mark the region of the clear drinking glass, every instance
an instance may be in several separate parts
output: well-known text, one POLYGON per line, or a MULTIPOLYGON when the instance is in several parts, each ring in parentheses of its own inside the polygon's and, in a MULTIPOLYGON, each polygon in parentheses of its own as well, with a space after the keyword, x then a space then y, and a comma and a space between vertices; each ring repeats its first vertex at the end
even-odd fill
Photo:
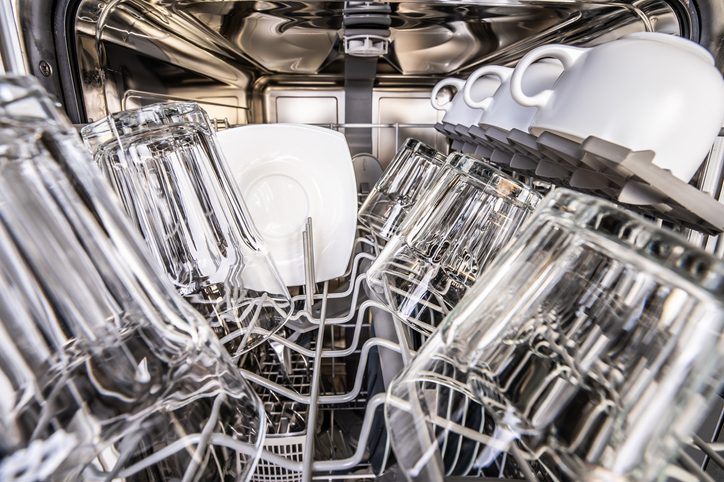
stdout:
POLYGON ((248 479, 256 466, 265 432, 265 416, 261 402, 244 380, 204 319, 190 307, 160 275, 95 167, 70 123, 61 115, 34 78, 0 77, 0 383, 0 480, 203 480, 248 479))
POLYGON ((381 178, 374 187, 359 210, 358 218, 361 223, 371 229, 376 236, 380 238, 381 244, 397 233, 406 217, 419 199, 431 186, 441 167, 445 162, 445 156, 434 149, 419 141, 411 138, 405 141, 398 151, 381 178))
POLYGON ((404 224, 399 235, 389 241, 367 273, 368 284, 379 299, 393 309, 409 328, 413 348, 417 349, 434 330, 450 309, 454 307, 499 251, 511 240, 533 211, 541 196, 531 188, 484 162, 460 153, 454 153, 449 156, 434 186, 419 202, 404 224))
POLYGON ((245 332, 226 347, 234 354, 254 346, 285 324, 291 310, 290 296, 269 256, 246 208, 221 153, 208 117, 198 105, 193 103, 167 103, 116 113, 82 129, 82 135, 95 160, 119 197, 132 222, 142 234, 155 258, 168 274, 179 292, 207 318, 221 337, 237 332, 245 332))
POLYGON ((484 406, 489 425, 483 433, 465 433, 486 447, 477 462, 492 467, 506 455, 520 471, 544 480, 657 480, 682 444, 696 428, 724 378, 724 263, 667 231, 608 202, 560 188, 546 198, 514 243, 492 264, 391 388, 387 408, 388 428, 398 461, 410 480, 439 480, 441 456, 437 451, 436 428, 456 430, 447 418, 437 416, 434 400, 427 394, 430 383, 457 387, 484 406), (449 378, 437 368, 442 364, 452 365, 457 376, 449 378))

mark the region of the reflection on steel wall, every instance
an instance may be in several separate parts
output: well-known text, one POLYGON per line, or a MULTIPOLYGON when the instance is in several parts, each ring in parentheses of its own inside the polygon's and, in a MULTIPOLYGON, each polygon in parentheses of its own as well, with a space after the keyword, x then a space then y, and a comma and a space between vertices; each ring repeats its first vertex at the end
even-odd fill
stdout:
MULTIPOLYGON (((252 106, 256 82, 270 83, 269 76, 283 75, 308 85, 340 81, 344 68, 344 56, 341 44, 343 2, 193 2, 185 1, 145 2, 141 0, 84 0, 79 7, 76 25, 76 45, 87 116, 93 119, 121 109, 127 92, 133 91, 220 103, 228 106, 232 123, 245 123, 248 117, 239 111, 252 106)), ((673 33, 683 33, 673 8, 664 0, 629 1, 612 3, 574 3, 562 0, 543 3, 523 1, 391 3, 390 49, 378 64, 377 83, 408 86, 415 82, 430 87, 437 78, 452 74, 464 74, 483 62, 511 63, 535 46, 552 41, 590 45, 634 31, 652 30, 673 33)), ((252 114, 251 120, 264 121, 269 119, 257 112, 252 114)))

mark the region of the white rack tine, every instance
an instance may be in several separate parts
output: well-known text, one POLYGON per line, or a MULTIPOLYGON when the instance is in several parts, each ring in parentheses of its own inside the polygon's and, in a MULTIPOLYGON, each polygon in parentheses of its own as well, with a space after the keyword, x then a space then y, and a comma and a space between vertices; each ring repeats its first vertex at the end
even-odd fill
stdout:
POLYGON ((385 394, 381 393, 371 397, 367 405, 355 453, 351 457, 344 459, 328 461, 315 461, 313 467, 315 471, 336 471, 350 469, 356 466, 362 461, 367 446, 367 442, 376 410, 385 400, 385 394))
POLYGON ((696 462, 687 454, 682 450, 681 450, 678 455, 679 460, 684 469, 685 469, 697 478, 697 480, 705 482, 717 482, 712 477, 702 470, 696 462))
POLYGON ((220 409, 225 397, 222 395, 218 395, 215 399, 212 407, 212 411, 207 422, 202 430, 200 439, 197 445, 188 467, 181 482, 193 482, 198 471, 201 467, 200 462, 207 448, 211 436, 218 419, 220 409))
MULTIPOLYGON (((355 322, 352 341, 348 347, 341 349, 326 349, 322 351, 321 358, 336 358, 345 357, 351 355, 358 347, 362 326, 364 322, 367 311, 373 308, 388 311, 387 307, 381 303, 371 300, 366 300, 360 304, 355 322)), ((302 346, 278 334, 271 334, 269 331, 257 328, 254 333, 265 337, 273 342, 277 342, 302 355, 311 358, 316 355, 316 351, 302 346)), ((238 337, 243 336, 244 332, 240 331, 226 336, 222 339, 222 343, 226 343, 238 337)), ((395 328, 399 337, 404 333, 402 325, 399 319, 395 317, 395 328)), ((401 346, 403 357, 410 358, 414 353, 405 346, 401 346)), ((333 324, 325 321, 325 325, 329 325, 333 324)))
POLYGON ((714 444, 708 443, 699 437, 695 435, 693 437, 693 441, 696 447, 703 451, 712 461, 724 469, 724 457, 717 453, 719 451, 723 451, 724 447, 721 447, 722 444, 717 444, 721 446, 717 450, 714 444))
MULTIPOLYGON (((430 414, 423 415, 425 421, 431 424, 445 429, 451 432, 479 442, 497 450, 504 451, 509 450, 509 445, 500 440, 480 432, 460 425, 444 417, 430 414)), ((412 408, 409 401, 396 397, 391 397, 385 401, 402 410, 411 412, 412 408)))
MULTIPOLYGON (((357 276, 360 262, 365 259, 373 260, 374 257, 366 253, 358 253, 354 259, 354 268, 350 279, 356 280, 344 291, 337 293, 331 293, 326 296, 329 299, 345 298, 351 294, 354 296, 350 304, 350 311, 343 317, 339 318, 328 318, 326 321, 327 324, 340 324, 345 323, 354 317, 354 309, 361 284, 366 277, 364 274, 357 276)), ((314 318, 312 313, 301 312, 293 316, 294 319, 299 319, 302 315, 307 315, 312 323, 318 320, 314 318)), ((292 302, 306 301, 306 294, 293 296, 292 302)), ((315 300, 322 300, 323 294, 314 295, 315 300)))
MULTIPOLYGON (((370 338, 364 344, 361 351, 359 363, 352 390, 347 393, 336 395, 324 395, 314 396, 314 393, 307 395, 302 395, 286 387, 271 381, 260 375, 244 369, 240 369, 243 376, 248 380, 252 382, 279 394, 293 401, 307 405, 315 405, 319 403, 328 404, 338 404, 348 402, 353 400, 360 394, 370 349, 376 346, 391 350, 398 353, 402 351, 399 345, 385 339, 377 338, 370 338)), ((321 356, 316 359, 321 360, 321 356)))
POLYGON ((345 394, 335 395, 319 396, 319 403, 331 404, 348 402, 354 399, 360 392, 370 349, 376 346, 384 348, 400 353, 401 349, 399 345, 385 339, 375 338, 370 338, 364 343, 360 356, 360 360, 354 382, 353 390, 345 394))

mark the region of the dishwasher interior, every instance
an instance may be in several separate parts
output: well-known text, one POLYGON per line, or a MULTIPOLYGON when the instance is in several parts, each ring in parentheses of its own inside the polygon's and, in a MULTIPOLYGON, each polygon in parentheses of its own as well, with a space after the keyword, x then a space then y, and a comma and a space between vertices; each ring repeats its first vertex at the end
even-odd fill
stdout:
MULTIPOLYGON (((29 68, 60 101, 74 124, 87 124, 115 112, 170 100, 196 101, 205 109, 218 131, 245 124, 298 123, 327 127, 347 134, 353 156, 372 155, 384 169, 407 138, 415 138, 446 154, 451 144, 435 127, 445 113, 431 107, 430 92, 437 81, 449 76, 465 77, 483 63, 511 65, 536 46, 555 41, 590 47, 630 32, 647 31, 670 33, 696 40, 713 52, 720 70, 724 67, 724 7, 718 1, 624 0, 620 2, 536 1, 319 2, 153 0, 68 0, 57 2, 18 2, 26 8, 21 25, 35 47, 28 50, 29 68), (345 36, 369 33, 353 21, 357 13, 385 32, 374 57, 351 55, 345 36), (43 22, 51 22, 54 28, 43 30, 43 22)), ((396 337, 383 336, 375 328, 375 320, 393 320, 390 309, 368 296, 364 273, 381 249, 375 236, 360 225, 346 274, 337 280, 292 288, 294 314, 288 326, 248 353, 230 353, 263 402, 268 420, 263 453, 251 480, 262 482, 306 480, 403 480, 396 470, 382 415, 389 366, 406 363, 430 334, 395 320, 396 337)), ((448 480, 500 478, 517 480, 532 476, 504 458, 482 470, 474 463, 482 445, 471 436, 483 431, 484 417, 454 416, 452 404, 437 411, 452 421, 435 435, 444 455, 448 480)), ((724 399, 720 396, 702 428, 667 475, 677 480, 721 480, 724 476, 721 454, 724 399)), ((708 159, 692 182, 718 199, 724 177, 724 137, 720 136, 708 159)), ((674 225, 666 225, 718 256, 724 254, 719 238, 674 225)), ((442 319, 449 310, 430 302, 419 318, 442 319)), ((371 185, 360 185, 360 204, 371 185)), ((234 334, 220 340, 233 347, 234 334)))

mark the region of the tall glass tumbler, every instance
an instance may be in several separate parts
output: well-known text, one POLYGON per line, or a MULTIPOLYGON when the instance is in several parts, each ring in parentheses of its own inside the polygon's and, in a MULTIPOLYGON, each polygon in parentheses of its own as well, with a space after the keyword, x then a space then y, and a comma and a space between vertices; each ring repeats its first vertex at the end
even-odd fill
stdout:
POLYGON ((0 480, 75 480, 116 479, 156 481, 167 480, 246 480, 251 476, 261 451, 266 425, 262 403, 244 380, 206 322, 177 294, 164 275, 158 275, 150 258, 96 169, 72 126, 58 111, 34 78, 0 76, 0 387, 0 480))
POLYGON ((432 189, 428 192, 409 216, 400 233, 389 241, 367 273, 368 282, 375 295, 395 311, 411 330, 411 342, 414 348, 418 348, 479 277, 486 267, 514 236, 533 211, 541 196, 531 188, 484 162, 460 153, 454 153, 449 156, 432 189))
POLYGON ((374 187, 359 210, 358 218, 361 223, 371 229, 381 245, 397 233, 408 215, 417 202, 431 186, 445 160, 445 156, 434 149, 419 141, 411 138, 405 141, 398 151, 383 175, 374 187))
POLYGON ((494 425, 479 438, 488 450, 480 463, 489 463, 501 454, 513 454, 519 466, 545 480, 658 480, 682 444, 697 427, 724 379, 724 262, 688 244, 684 239, 608 202, 560 188, 547 197, 518 238, 462 300, 391 389, 386 418, 397 459, 411 480, 438 480, 440 455, 435 455, 434 426, 441 424, 425 397, 425 384, 441 378, 434 373, 441 361, 453 365, 459 374, 456 380, 483 406, 494 425))
POLYGON ((240 331, 245 335, 234 338, 228 347, 232 353, 239 353, 255 346, 286 323, 291 310, 290 296, 269 256, 246 208, 221 153, 208 117, 198 105, 193 103, 166 103, 117 113, 83 128, 81 133, 95 160, 119 197, 132 222, 142 234, 156 260, 168 274, 179 292, 207 317, 221 337, 240 331))

